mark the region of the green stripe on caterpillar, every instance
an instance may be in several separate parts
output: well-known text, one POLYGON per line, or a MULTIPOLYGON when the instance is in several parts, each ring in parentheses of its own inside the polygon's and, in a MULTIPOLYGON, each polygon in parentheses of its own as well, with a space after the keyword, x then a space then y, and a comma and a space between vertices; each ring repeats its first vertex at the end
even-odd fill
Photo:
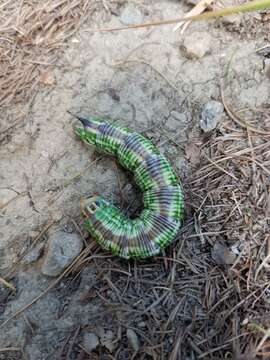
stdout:
POLYGON ((143 201, 144 209, 136 219, 130 219, 123 215, 119 209, 108 201, 100 196, 91 197, 83 200, 83 212, 86 216, 85 227, 100 245, 100 246, 114 254, 127 259, 132 258, 146 258, 159 254, 161 250, 171 243, 176 236, 182 222, 184 206, 182 188, 176 175, 168 161, 151 141, 139 134, 125 127, 94 117, 87 119, 77 117, 81 122, 84 128, 76 128, 75 130, 80 139, 105 153, 116 156, 120 164, 125 168, 134 173, 135 181, 143 193, 143 201))

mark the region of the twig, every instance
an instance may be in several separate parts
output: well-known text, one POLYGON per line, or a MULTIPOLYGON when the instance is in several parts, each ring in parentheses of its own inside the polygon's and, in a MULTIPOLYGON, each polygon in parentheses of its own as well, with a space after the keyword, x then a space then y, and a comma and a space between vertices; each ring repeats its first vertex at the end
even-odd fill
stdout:
POLYGON ((1 277, 0 278, 0 283, 1 283, 6 287, 13 291, 14 292, 16 292, 16 288, 10 283, 6 281, 6 280, 1 277))
POLYGON ((222 89, 222 88, 220 89, 221 93, 221 98, 225 109, 228 114, 233 121, 242 127, 246 129, 262 135, 270 135, 270 132, 265 131, 263 130, 257 129, 248 124, 247 122, 243 120, 238 116, 234 113, 232 111, 227 104, 225 100, 224 93, 222 89))

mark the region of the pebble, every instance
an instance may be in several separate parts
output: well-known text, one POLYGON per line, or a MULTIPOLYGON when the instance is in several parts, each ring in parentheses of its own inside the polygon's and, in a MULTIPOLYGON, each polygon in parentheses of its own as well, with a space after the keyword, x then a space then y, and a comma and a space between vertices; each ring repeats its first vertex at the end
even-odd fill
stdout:
POLYGON ((114 341, 114 335, 112 331, 110 330, 106 330, 108 331, 104 331, 103 335, 100 337, 100 341, 103 346, 106 347, 112 353, 116 346, 116 341, 114 341))
POLYGON ((134 4, 130 3, 125 7, 120 16, 120 21, 123 25, 127 26, 132 25, 137 25, 142 23, 143 21, 143 16, 141 12, 138 7, 137 8, 134 4))
POLYGON ((223 104, 217 101, 213 100, 210 101, 203 105, 200 121, 200 125, 201 129, 205 132, 208 132, 216 128, 216 127, 222 118, 224 111, 224 109, 223 104))
MULTIPOLYGON (((237 27, 241 25, 242 18, 242 14, 231 14, 233 15, 229 15, 221 17, 220 20, 224 25, 235 26, 237 27)), ((234 0, 227 0, 226 2, 226 6, 229 7, 234 6, 235 4, 234 0)), ((220 4, 217 4, 215 1, 213 5, 213 10, 220 10, 220 4)))
POLYGON ((145 328, 146 327, 146 323, 143 321, 140 322, 136 325, 141 328, 145 328))
POLYGON ((208 54, 211 52, 211 43, 212 39, 210 35, 208 33, 202 32, 194 32, 189 35, 186 36, 181 47, 185 54, 188 59, 199 59, 208 54))
POLYGON ((264 61, 264 68, 265 74, 269 79, 270 77, 270 59, 268 58, 267 57, 264 61))
POLYGON ((40 257, 42 253, 44 246, 44 244, 40 243, 31 250, 25 255, 21 261, 22 264, 27 265, 31 264, 38 260, 40 257))
POLYGON ((236 14, 232 14, 232 15, 225 16, 221 18, 222 23, 226 26, 228 25, 230 26, 234 26, 239 27, 241 25, 241 21, 242 19, 240 15, 236 14))
POLYGON ((65 268, 79 255, 83 247, 83 243, 81 237, 75 233, 72 234, 59 231, 52 234, 49 240, 47 253, 43 264, 41 270, 44 275, 51 276, 56 276, 60 275, 65 268))
POLYGON ((98 336, 94 333, 84 333, 83 338, 83 345, 86 350, 90 352, 96 349, 100 343, 99 340, 98 336))
POLYGON ((236 256, 229 248, 222 244, 218 243, 215 243, 213 247, 211 253, 211 255, 216 264, 221 265, 229 265, 233 264, 236 258, 236 256))
POLYGON ((131 329, 128 329, 126 335, 127 333, 127 336, 128 342, 131 348, 136 352, 138 351, 140 346, 139 343, 138 337, 136 333, 136 332, 131 329))

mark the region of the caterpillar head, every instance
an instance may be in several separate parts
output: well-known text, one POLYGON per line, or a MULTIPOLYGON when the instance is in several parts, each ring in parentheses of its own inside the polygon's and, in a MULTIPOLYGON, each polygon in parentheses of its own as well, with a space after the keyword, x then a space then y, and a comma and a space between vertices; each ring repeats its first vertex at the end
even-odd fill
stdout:
POLYGON ((81 202, 81 208, 82 212, 85 216, 87 218, 91 217, 97 210, 100 210, 106 207, 110 206, 110 203, 106 200, 100 196, 94 196, 86 199, 82 199, 81 202))
POLYGON ((95 145, 97 136, 99 133, 99 126, 102 122, 102 120, 96 117, 89 117, 88 119, 75 115, 71 114, 74 116, 82 123, 83 127, 84 128, 75 128, 75 132, 80 138, 82 140, 88 144, 93 145, 95 145))

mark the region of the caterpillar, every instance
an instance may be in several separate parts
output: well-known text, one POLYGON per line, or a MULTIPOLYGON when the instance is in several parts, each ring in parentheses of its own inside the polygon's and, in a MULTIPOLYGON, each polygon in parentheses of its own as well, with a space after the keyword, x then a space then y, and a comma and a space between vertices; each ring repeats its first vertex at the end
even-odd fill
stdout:
POLYGON ((84 127, 75 127, 75 132, 83 142, 96 147, 100 151, 115 156, 122 167, 134 173, 135 182, 143 194, 143 210, 137 218, 131 219, 125 216, 117 207, 101 196, 90 197, 82 201, 82 210, 86 218, 85 227, 101 247, 120 257, 128 259, 133 258, 141 259, 157 255, 169 244, 173 241, 177 234, 182 222, 184 207, 183 193, 180 181, 166 158, 150 140, 138 133, 130 129, 96 117, 84 118, 76 116, 84 127))

